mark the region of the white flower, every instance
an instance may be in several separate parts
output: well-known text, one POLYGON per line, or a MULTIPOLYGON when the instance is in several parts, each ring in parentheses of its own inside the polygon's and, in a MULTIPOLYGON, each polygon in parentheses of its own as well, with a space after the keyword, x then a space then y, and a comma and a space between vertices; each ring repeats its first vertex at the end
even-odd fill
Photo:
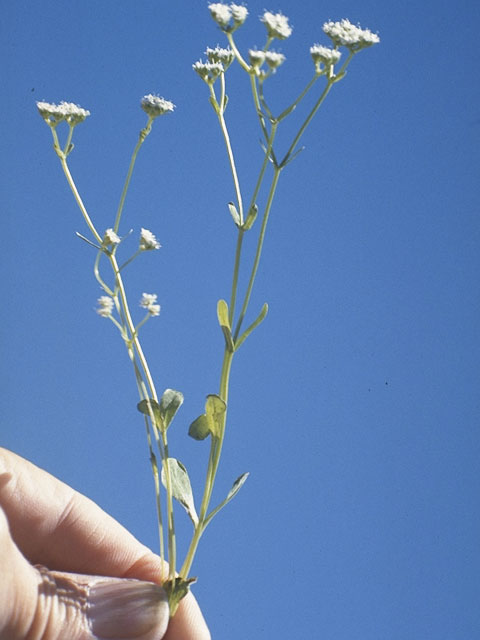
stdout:
POLYGON ((161 97, 151 94, 149 94, 144 96, 141 100, 141 107, 150 117, 154 118, 165 114, 174 110, 175 106, 173 103, 161 97))
POLYGON ((339 60, 341 56, 341 52, 335 49, 333 49, 318 44, 314 44, 310 49, 310 53, 315 64, 318 65, 322 62, 325 66, 329 66, 335 64, 339 60))
POLYGON ((265 59, 265 52, 261 50, 251 49, 249 51, 249 57, 251 65, 255 68, 260 68, 263 63, 264 63, 265 59))
POLYGON ((115 245, 119 244, 121 240, 118 235, 114 232, 112 228, 109 228, 105 231, 102 243, 105 246, 111 245, 115 245))
POLYGON ((86 117, 90 115, 89 111, 84 109, 73 103, 68 103, 63 101, 59 104, 43 102, 36 102, 37 108, 40 114, 49 125, 55 125, 64 120, 73 127, 87 118, 86 117))
POLYGON ((280 53, 272 51, 266 51, 265 54, 265 59, 267 63, 270 68, 275 69, 279 67, 285 60, 285 56, 280 53))
POLYGON ((224 66, 219 62, 203 62, 201 59, 192 65, 192 67, 200 76, 206 83, 211 84, 224 72, 224 66))
POLYGON ((379 36, 366 29, 362 29, 358 26, 353 25, 349 20, 344 19, 338 22, 326 22, 323 26, 323 30, 332 40, 336 46, 345 46, 354 51, 358 51, 364 48, 380 42, 379 36))
POLYGON ((160 305, 156 303, 157 301, 157 294, 151 294, 143 293, 140 302, 140 306, 144 308, 148 311, 150 315, 154 316, 158 316, 160 313, 160 305))
POLYGON ((266 25, 268 36, 280 39, 288 38, 292 34, 292 29, 288 22, 288 17, 287 17, 280 13, 274 14, 270 12, 266 11, 260 19, 266 25))
POLYGON ((98 300, 99 307, 95 311, 102 317, 109 317, 113 309, 114 305, 113 299, 109 296, 101 296, 98 300))
POLYGON ((230 21, 232 16, 231 8, 227 5, 222 3, 211 3, 208 7, 213 18, 217 23, 220 27, 224 28, 228 27, 230 21))
POLYGON ((239 26, 244 23, 248 15, 248 11, 246 7, 241 5, 233 4, 233 2, 230 6, 231 11, 234 22, 239 26))
POLYGON ((141 251, 154 250, 158 249, 162 246, 157 240, 154 234, 150 231, 141 227, 140 240, 140 247, 139 247, 141 251))
POLYGON ((223 70, 225 70, 229 67, 232 62, 234 58, 234 53, 232 49, 228 48, 222 48, 218 46, 214 49, 207 46, 205 53, 210 63, 219 63, 223 66, 223 70))

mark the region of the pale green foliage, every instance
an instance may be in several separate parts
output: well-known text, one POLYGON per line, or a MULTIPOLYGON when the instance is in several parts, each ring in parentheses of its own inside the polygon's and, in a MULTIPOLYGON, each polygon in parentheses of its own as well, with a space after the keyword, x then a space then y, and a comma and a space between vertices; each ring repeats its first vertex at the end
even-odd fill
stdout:
POLYGON ((153 94, 146 94, 141 101, 141 107, 149 116, 134 148, 114 222, 103 234, 99 233, 82 200, 69 169, 67 159, 73 148, 73 129, 89 115, 88 111, 72 103, 63 102, 58 105, 42 102, 37 103, 38 111, 51 130, 55 150, 69 185, 92 238, 76 234, 96 249, 94 274, 104 294, 99 298, 97 312, 116 326, 124 343, 133 366, 140 400, 137 406, 144 418, 155 488, 159 527, 160 556, 166 559, 165 536, 168 544, 169 578, 165 584, 172 616, 193 580, 189 575, 200 538, 213 517, 236 496, 248 477, 248 472, 239 476, 223 501, 210 512, 210 505, 225 436, 230 373, 235 353, 266 317, 268 310, 266 303, 246 328, 250 300, 260 262, 268 222, 281 172, 300 154, 299 142, 334 85, 345 77, 346 70, 356 53, 379 42, 379 36, 346 21, 325 23, 323 30, 333 43, 333 49, 317 43, 309 49, 315 65, 313 76, 299 95, 279 113, 268 102, 265 91, 268 79, 276 72, 281 76, 284 72, 285 55, 270 50, 273 39, 285 40, 293 33, 287 16, 266 11, 260 19, 267 30, 267 40, 263 48, 251 48, 245 57, 239 50, 234 39, 234 32, 243 25, 248 15, 246 7, 237 4, 211 3, 208 10, 228 41, 228 47, 206 48, 207 62, 198 61, 192 67, 207 85, 208 97, 221 131, 232 176, 232 200, 227 204, 237 239, 230 297, 217 302, 217 319, 224 338, 224 351, 218 393, 207 394, 204 412, 191 423, 188 432, 195 440, 208 442, 209 450, 205 485, 198 513, 187 469, 179 460, 169 454, 168 431, 183 402, 183 394, 169 388, 159 397, 139 337, 139 331, 150 318, 161 313, 156 294, 144 293, 139 303, 146 316, 135 325, 122 275, 123 270, 141 255, 159 249, 161 245, 152 231, 141 228, 139 244, 131 256, 119 264, 117 255, 127 244, 128 234, 122 238, 119 230, 126 197, 138 153, 158 116, 173 112, 174 103, 153 94), (225 114, 228 103, 226 72, 235 60, 245 73, 252 99, 252 117, 257 120, 263 152, 259 162, 257 181, 248 194, 241 186, 225 114), (184 507, 193 524, 193 536, 184 561, 177 576, 174 499, 184 507), (303 100, 314 93, 320 79, 323 85, 314 96, 307 117, 297 123, 296 133, 282 152, 277 147, 277 130, 303 100), (253 241, 253 259, 249 265, 243 254, 244 241, 253 241), (60 144, 57 129, 61 122, 67 123, 68 131, 64 145, 60 144), (100 268, 105 261, 111 267, 110 284, 100 268), (342 46, 347 49, 347 54, 338 70, 342 46), (243 291, 239 282, 247 283, 243 291))

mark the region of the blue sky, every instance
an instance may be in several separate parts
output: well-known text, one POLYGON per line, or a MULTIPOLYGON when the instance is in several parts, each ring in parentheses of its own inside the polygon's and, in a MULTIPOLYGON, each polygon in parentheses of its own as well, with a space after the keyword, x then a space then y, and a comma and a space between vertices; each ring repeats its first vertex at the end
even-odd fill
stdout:
MULTIPOLYGON (((325 20, 347 18, 380 33, 381 44, 356 56, 345 79, 336 85, 303 140, 306 150, 282 173, 250 313, 269 302, 269 317, 240 350, 234 363, 227 438, 215 496, 220 500, 240 473, 251 471, 247 484, 205 533, 192 573, 200 577, 195 590, 215 638, 325 638, 339 640, 470 640, 480 632, 478 601, 480 559, 479 476, 479 170, 480 94, 475 67, 479 10, 475 2, 283 1, 266 8, 289 15, 294 35, 276 46, 288 59, 267 87, 276 111, 284 108, 309 79, 313 68, 307 49, 315 42, 327 43, 320 28, 325 20)), ((35 100, 78 102, 93 113, 77 130, 70 165, 92 217, 102 230, 112 225, 129 157, 145 119, 138 102, 145 93, 158 93, 178 105, 175 113, 159 120, 141 152, 125 209, 123 231, 145 227, 157 234, 163 249, 134 263, 126 278, 133 302, 144 290, 158 293, 163 313, 144 327, 142 339, 160 388, 181 389, 186 400, 171 432, 171 451, 186 464, 198 494, 203 479, 208 447, 186 437, 189 422, 203 410, 205 395, 217 391, 223 340, 216 321, 216 301, 229 294, 235 237, 226 203, 234 198, 224 148, 205 85, 190 68, 207 47, 225 42, 203 2, 83 2, 76 6, 46 2, 4 2, 1 44, 3 65, 2 174, 2 414, 1 444, 25 456, 92 498, 153 549, 157 546, 152 482, 132 372, 122 344, 112 326, 93 312, 100 291, 92 273, 93 251, 74 235, 86 231, 51 146, 50 132, 36 112, 35 100)), ((230 73, 228 117, 244 189, 250 190, 261 158, 247 77, 234 67, 230 73)), ((237 36, 242 50, 264 43, 263 2, 249 2, 250 17, 237 36)), ((184 549, 191 524, 178 512, 180 547, 184 549)), ((287 142, 295 125, 289 121, 279 143, 287 142)))

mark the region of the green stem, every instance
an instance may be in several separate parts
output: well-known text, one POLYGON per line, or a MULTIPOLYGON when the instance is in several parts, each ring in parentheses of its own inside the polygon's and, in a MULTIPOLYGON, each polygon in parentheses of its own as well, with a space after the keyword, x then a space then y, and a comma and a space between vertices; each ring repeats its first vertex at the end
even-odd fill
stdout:
MULTIPOLYGON (((114 253, 107 253, 115 277, 116 289, 120 297, 123 318, 130 336, 130 341, 136 353, 148 387, 148 395, 158 403, 158 397, 155 386, 132 319, 123 282, 118 264, 114 253)), ((165 468, 167 503, 168 525, 169 565, 171 579, 175 578, 176 548, 173 510, 173 496, 171 476, 168 460, 168 445, 166 433, 163 429, 161 435, 161 441, 157 430, 153 423, 154 433, 165 468)), ((91 220, 80 196, 70 172, 65 156, 59 147, 56 132, 52 130, 54 134, 55 150, 60 158, 63 170, 78 205, 87 224, 98 243, 102 245, 102 240, 91 220)), ((143 132, 149 128, 150 120, 143 132)))
POLYGON ((69 169, 66 158, 63 153, 60 157, 61 164, 68 183, 70 187, 75 199, 86 222, 91 232, 98 244, 102 245, 102 238, 96 229, 94 225, 89 216, 85 206, 75 184, 69 169))
POLYGON ((319 74, 315 74, 313 78, 310 81, 302 92, 292 104, 287 108, 277 117, 277 121, 279 122, 282 120, 292 112, 305 96, 308 92, 313 86, 320 76, 319 74))
POLYGON ((298 132, 284 157, 280 164, 281 167, 285 166, 294 149, 311 121, 328 94, 330 90, 333 85, 333 80, 329 79, 325 88, 304 122, 300 128, 298 132))
POLYGON ((240 53, 234 41, 233 34, 228 32, 226 34, 230 45, 234 53, 237 60, 243 69, 248 73, 250 73, 250 66, 244 59, 240 53))
POLYGON ((139 138, 132 154, 129 167, 123 188, 119 204, 116 215, 115 223, 113 229, 117 233, 118 231, 127 193, 132 175, 134 167, 139 150, 145 139, 150 132, 152 127, 153 119, 150 115, 146 127, 140 131, 139 138))
POLYGON ((235 259, 233 276, 230 302, 229 309, 229 317, 230 327, 233 323, 235 309, 239 275, 242 246, 244 234, 245 233, 244 229, 240 227, 238 231, 235 259))
MULTIPOLYGON (((280 164, 280 167, 284 167, 309 124, 328 94, 331 88, 336 81, 332 67, 331 74, 327 80, 327 84, 325 88, 312 109, 301 127, 280 164)), ((348 65, 353 57, 354 52, 350 51, 349 55, 342 66, 337 76, 342 77, 348 65)))
POLYGON ((248 286, 240 314, 237 323, 233 337, 234 341, 236 340, 239 334, 243 320, 247 310, 251 295, 261 256, 268 219, 279 178, 282 167, 275 166, 274 173, 262 222, 262 226, 260 232, 257 244, 257 248, 248 286))
MULTIPOLYGON (((243 205, 239 181, 232 148, 224 116, 224 97, 225 95, 224 74, 221 75, 222 87, 222 99, 217 111, 217 115, 224 139, 233 179, 237 202, 237 205, 240 218, 240 222, 242 225, 244 220, 243 209, 243 205)), ((216 97, 212 86, 210 85, 211 94, 216 103, 216 97)))
MULTIPOLYGON (((211 437, 210 452, 210 456, 205 487, 199 514, 199 521, 196 527, 184 562, 180 571, 180 577, 186 579, 189 573, 199 541, 204 531, 206 526, 205 522, 217 472, 225 433, 226 414, 225 412, 220 437, 211 437)), ((230 351, 225 347, 220 383, 220 396, 228 405, 229 379, 234 352, 230 351)))

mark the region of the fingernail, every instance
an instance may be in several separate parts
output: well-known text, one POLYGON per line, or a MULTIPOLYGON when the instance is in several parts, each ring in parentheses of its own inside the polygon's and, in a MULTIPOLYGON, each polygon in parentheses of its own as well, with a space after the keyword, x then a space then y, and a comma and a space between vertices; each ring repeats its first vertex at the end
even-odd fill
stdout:
POLYGON ((118 640, 139 638, 151 631, 155 630, 158 638, 164 633, 168 624, 169 613, 167 597, 163 588, 152 583, 134 580, 122 579, 113 579, 95 583, 89 588, 87 614, 93 634, 101 640, 118 640))

